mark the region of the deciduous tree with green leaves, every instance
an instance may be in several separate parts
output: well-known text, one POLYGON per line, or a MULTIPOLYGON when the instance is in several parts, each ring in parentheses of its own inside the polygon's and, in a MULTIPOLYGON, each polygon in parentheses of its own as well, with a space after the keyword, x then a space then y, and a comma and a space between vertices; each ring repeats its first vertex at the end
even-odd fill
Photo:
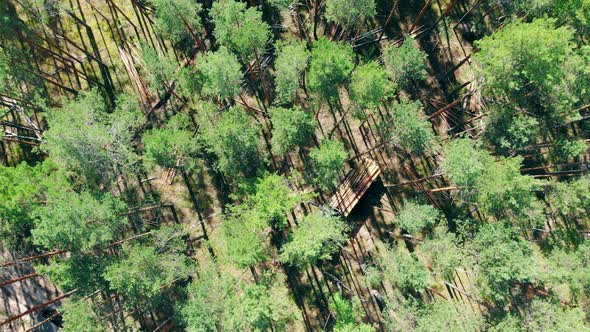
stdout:
POLYGON ((241 71, 241 67, 235 55, 230 52, 226 47, 222 47, 215 52, 208 52, 203 58, 198 68, 202 88, 201 93, 205 96, 211 98, 221 98, 222 100, 233 99, 239 95, 241 90, 241 86, 243 81, 243 75, 241 71))
POLYGON ((313 162, 314 172, 314 181, 319 187, 325 190, 331 190, 335 188, 338 183, 339 174, 344 168, 346 162, 347 154, 343 144, 341 142, 333 140, 324 140, 319 148, 313 148, 310 153, 311 158, 313 162))
POLYGON ((255 174, 262 162, 262 157, 259 151, 259 131, 256 125, 250 120, 245 112, 236 107, 233 107, 228 110, 220 114, 215 114, 211 120, 202 123, 202 133, 201 137, 208 150, 216 155, 217 159, 217 168, 226 176, 231 179, 236 179, 242 176, 251 176, 255 174))
POLYGON ((266 22, 262 20, 262 12, 252 7, 248 9, 246 3, 233 0, 220 0, 214 2, 209 14, 215 26, 214 34, 217 40, 221 45, 225 46, 237 54, 246 61, 260 55, 264 52, 265 46, 271 35, 270 26, 266 22))
POLYGON ((395 90, 395 85, 388 79, 387 74, 379 64, 377 61, 372 61, 356 67, 352 74, 351 81, 349 86, 350 96, 353 101, 362 109, 370 109, 372 110, 379 107, 380 102, 385 100, 392 96, 395 90))
POLYGON ((199 151, 199 146, 196 139, 193 135, 193 132, 189 130, 189 118, 184 114, 180 113, 173 117, 164 128, 153 129, 147 132, 143 135, 144 151, 144 159, 149 168, 156 165, 169 168, 178 168, 186 170, 193 168, 195 164, 193 159, 199 151))
POLYGON ((406 201, 398 214, 396 220, 399 224, 401 228, 411 234, 416 234, 435 225, 440 216, 439 211, 431 205, 421 204, 414 201, 406 201))
POLYGON ((64 191, 47 197, 47 204, 38 208, 35 213, 36 217, 35 227, 32 231, 34 243, 50 250, 60 249, 78 252, 102 248, 114 241, 120 233, 124 233, 128 220, 120 213, 126 210, 126 204, 119 199, 114 197, 110 194, 104 194, 97 197, 88 191, 79 193, 68 191, 64 191))
POLYGON ((518 235, 517 231, 501 222, 486 225, 482 227, 472 243, 477 270, 477 279, 478 287, 482 296, 500 306, 507 305, 514 295, 514 291, 518 289, 522 291, 529 285, 533 285, 538 282, 539 276, 536 263, 532 255, 532 246, 518 235))
POLYGON ((63 313, 63 328, 59 330, 70 332, 105 332, 110 329, 103 325, 102 326, 101 321, 93 311, 91 305, 83 299, 67 299, 60 308, 63 313))
POLYGON ((325 16, 328 22, 332 22, 340 25, 345 29, 350 29, 359 27, 365 20, 373 18, 376 14, 376 7, 375 0, 354 0, 350 1, 346 0, 326 0, 326 9, 325 16))
POLYGON ((155 15, 156 17, 156 26, 163 35, 176 43, 181 42, 192 37, 193 34, 197 34, 202 27, 201 21, 199 15, 202 9, 202 5, 197 2, 189 0, 151 0, 156 9, 155 15))
POLYGON ((281 253, 281 260, 286 263, 302 267, 316 263, 320 260, 330 259, 334 253, 338 251, 343 243, 347 240, 346 232, 348 228, 344 222, 339 217, 326 215, 319 211, 315 211, 303 218, 298 227, 294 230, 290 241, 283 246, 281 253))
POLYGON ((318 93, 321 97, 329 100, 333 100, 338 97, 338 89, 347 82, 354 66, 353 62, 354 54, 351 46, 347 44, 329 41, 327 38, 322 37, 313 44, 311 55, 311 60, 307 76, 308 85, 311 91, 318 93))
POLYGON ((302 75, 305 71, 310 57, 310 53, 304 43, 293 38, 279 41, 275 43, 276 54, 275 67, 276 102, 279 104, 285 104, 293 102, 302 80, 302 75))
POLYGON ((414 82, 419 82, 425 79, 427 75, 426 64, 427 57, 426 53, 415 47, 413 38, 407 37, 399 47, 391 45, 387 46, 383 53, 383 60, 388 74, 391 79, 399 88, 406 89, 414 82))
POLYGON ((285 155, 299 146, 304 146, 310 142, 314 134, 314 123, 312 116, 297 106, 291 109, 277 107, 270 109, 271 120, 273 124, 271 143, 273 153, 280 155, 285 155))

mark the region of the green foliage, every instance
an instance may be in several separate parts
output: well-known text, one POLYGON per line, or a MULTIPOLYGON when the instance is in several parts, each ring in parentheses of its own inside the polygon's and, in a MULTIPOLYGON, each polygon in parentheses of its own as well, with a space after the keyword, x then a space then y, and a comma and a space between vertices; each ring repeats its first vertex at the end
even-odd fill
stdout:
POLYGON ((341 142, 333 140, 324 140, 319 148, 314 147, 310 152, 310 156, 313 162, 315 173, 315 183, 321 188, 325 190, 331 190, 337 186, 339 174, 344 168, 346 162, 347 154, 343 144, 341 142))
POLYGON ((334 332, 374 332, 375 328, 370 325, 362 323, 357 323, 356 317, 359 315, 355 311, 352 305, 348 300, 338 293, 332 296, 330 305, 330 309, 334 312, 336 322, 334 326, 334 332))
POLYGON ((383 272, 385 280, 394 284, 404 292, 414 292, 418 293, 429 287, 430 283, 430 273, 422 261, 420 261, 416 255, 403 250, 391 248, 382 248, 382 256, 379 260, 379 265, 383 272))
POLYGON ((194 165, 194 157, 197 153, 200 147, 196 144, 196 140, 193 136, 193 132, 189 130, 188 117, 181 113, 173 117, 165 128, 153 129, 147 132, 143 135, 144 151, 144 159, 149 167, 157 165, 163 167, 172 168, 191 169, 194 165))
POLYGON ((472 309, 457 304, 453 301, 443 301, 439 300, 427 306, 426 310, 422 312, 417 322, 415 332, 443 331, 466 332, 483 330, 484 325, 482 317, 476 315, 472 309))
POLYGON ((99 289, 105 289, 108 285, 102 276, 105 267, 108 262, 108 258, 96 255, 91 255, 74 253, 70 257, 64 258, 52 258, 48 265, 36 265, 35 268, 38 273, 49 276, 52 282, 63 291, 70 291, 78 288, 77 295, 88 295, 99 289))
POLYGON ((353 62, 354 54, 351 46, 343 43, 332 42, 323 37, 314 43, 311 55, 311 61, 307 77, 310 90, 317 93, 322 97, 328 99, 335 99, 338 95, 338 88, 348 80, 354 66, 353 62))
POLYGON ((100 320, 93 312, 91 307, 84 299, 67 299, 59 310, 63 312, 63 327, 60 331, 71 332, 98 332, 109 331, 106 326, 101 325, 100 320))
POLYGON ((275 45, 276 52, 275 67, 275 80, 277 99, 277 103, 289 103, 293 101, 300 84, 301 77, 304 72, 311 53, 307 49, 305 43, 292 38, 282 41, 278 41, 275 45))
POLYGON ((40 148, 49 154, 60 166, 78 173, 88 182, 109 185, 116 175, 117 171, 130 170, 138 158, 132 150, 132 139, 135 131, 139 126, 142 118, 139 105, 128 96, 119 98, 121 105, 112 113, 107 113, 107 106, 97 90, 92 90, 88 92, 83 92, 74 100, 65 102, 61 109, 52 109, 48 111, 47 120, 50 128, 44 133, 44 141, 40 148))
POLYGON ((423 153, 429 149, 432 149, 435 138, 430 122, 422 115, 422 104, 418 101, 413 102, 403 98, 401 103, 395 102, 392 104, 393 112, 393 116, 386 116, 386 120, 378 125, 378 130, 386 141, 395 138, 395 143, 411 153, 423 153))
POLYGON ((548 273, 544 275, 545 280, 551 284, 557 286, 564 284, 568 286, 571 292, 573 299, 577 301, 582 298, 582 295, 590 296, 590 242, 585 241, 574 250, 568 251, 562 249, 558 249, 552 252, 548 259, 548 273))
POLYGON ((61 249, 77 252, 90 250, 104 247, 109 244, 120 234, 124 231, 127 224, 127 219, 119 214, 126 209, 125 203, 109 194, 105 194, 98 198, 87 192, 79 193, 64 191, 48 197, 46 205, 38 208, 35 212, 37 219, 32 233, 34 243, 50 250, 61 249))
POLYGON ((434 230, 433 235, 426 239, 420 248, 420 251, 428 255, 430 259, 430 265, 434 273, 439 276, 446 278, 453 275, 457 268, 462 267, 467 267, 471 265, 468 257, 462 248, 457 245, 457 238, 453 233, 447 232, 443 225, 434 230))
POLYGON ((521 175, 520 170, 522 160, 521 156, 516 158, 502 159, 487 167, 486 170, 478 180, 476 188, 477 192, 476 200, 478 204, 483 210, 493 214, 500 218, 506 218, 517 219, 526 216, 536 218, 541 208, 540 204, 534 193, 535 190, 539 189, 541 182, 529 176, 521 175))
POLYGON ((528 309, 522 320, 523 325, 526 331, 559 332, 589 331, 590 327, 585 320, 585 312, 580 308, 563 308, 558 304, 538 299, 534 299, 528 309))
POLYGON ((241 268, 250 267, 269 259, 269 251, 266 244, 267 233, 269 228, 266 223, 260 212, 246 205, 231 206, 226 213, 222 224, 224 237, 226 243, 227 257, 231 263, 241 268))
POLYGON ((236 97, 240 94, 243 77, 240 65, 235 55, 230 52, 227 48, 222 47, 215 52, 210 52, 206 53, 198 67, 202 89, 201 91, 203 95, 211 98, 232 99, 236 97))
POLYGON ((286 296, 286 292, 275 285, 268 286, 262 284, 258 285, 246 284, 241 287, 240 292, 235 296, 230 297, 223 324, 225 330, 230 331, 266 331, 273 327, 281 330, 285 330, 286 324, 294 319, 296 311, 296 307, 286 296))
POLYGON ((356 28, 367 19, 372 19, 376 14, 376 9, 375 0, 326 0, 326 9, 325 16, 328 22, 333 22, 342 26, 346 29, 356 28))
POLYGON ((166 86, 173 77, 177 66, 177 64, 165 57, 160 56, 156 50, 147 45, 143 45, 141 54, 145 67, 145 71, 149 81, 149 85, 150 89, 159 94, 163 94, 166 90, 166 86))
POLYGON ((483 225, 472 244, 475 254, 474 258, 477 263, 477 280, 481 294, 486 299, 493 301, 499 305, 504 305, 512 298, 514 289, 518 286, 536 283, 538 279, 538 273, 535 262, 532 256, 532 249, 530 244, 519 237, 515 230, 500 223, 483 225))
POLYGON ((32 213, 41 203, 45 196, 60 190, 65 190, 69 188, 66 172, 56 169, 55 164, 48 160, 33 167, 23 163, 13 167, 0 166, 0 236, 3 244, 10 248, 26 249, 30 244, 30 233, 33 226, 33 218, 32 213))
POLYGON ((103 276, 109 283, 111 290, 115 291, 122 295, 126 299, 125 304, 130 307, 134 307, 138 305, 144 305, 148 302, 152 302, 162 295, 161 288, 166 287, 178 279, 184 279, 188 276, 191 269, 188 258, 182 253, 174 251, 157 250, 156 246, 150 246, 137 244, 132 246, 125 246, 123 250, 122 258, 107 267, 103 276))
POLYGON ((347 239, 346 232, 348 228, 344 222, 339 217, 323 215, 320 211, 316 211, 304 217, 300 223, 298 228, 294 230, 290 241, 282 247, 281 260, 286 263, 302 267, 308 264, 314 264, 320 260, 330 259, 334 253, 338 251, 340 247, 347 239))
POLYGON ((280 331, 285 330, 285 325, 294 319, 297 313, 297 308, 289 297, 283 282, 281 278, 266 278, 256 285, 248 284, 234 278, 223 272, 216 271, 210 266, 206 266, 200 273, 199 279, 193 281, 188 287, 189 299, 181 308, 181 316, 188 331, 216 331, 220 329, 227 331, 267 331, 271 325, 280 331))
POLYGON ((310 195, 306 195, 295 192, 289 187, 286 179, 279 175, 271 174, 257 180, 255 187, 255 193, 251 198, 255 210, 267 221, 269 225, 283 230, 287 225, 287 213, 292 210, 300 203, 308 199, 310 195))
POLYGON ((396 219, 402 229, 411 234, 416 234, 425 229, 434 226, 440 216, 439 210, 430 205, 421 204, 411 201, 406 201, 398 214, 396 219))
POLYGON ((471 188, 475 186, 478 179, 485 170, 488 165, 493 162, 493 157, 475 143, 469 139, 463 139, 452 140, 446 145, 444 153, 444 158, 441 166, 449 178, 458 186, 471 188))
POLYGON ((353 72, 349 88, 351 98, 359 107, 364 108, 374 109, 378 107, 380 102, 392 96, 395 90, 395 86, 388 78, 386 73, 377 61, 372 61, 357 67, 353 72))
POLYGON ((400 88, 408 88, 412 82, 417 82, 425 79, 427 75, 426 66, 427 54, 414 46, 414 39, 410 37, 407 37, 400 47, 390 46, 386 47, 383 53, 383 60, 388 74, 392 81, 400 88))
POLYGON ((588 144, 583 140, 577 140, 565 139, 561 138, 556 141, 553 150, 551 151, 551 155, 556 162, 565 162, 569 161, 574 158, 583 156, 588 148, 588 144))
POLYGON ((590 208, 590 176, 584 176, 574 181, 566 182, 552 182, 547 195, 547 199, 555 211, 569 218, 580 218, 584 216, 586 211, 590 208))
POLYGON ((540 131, 538 120, 533 117, 523 114, 519 114, 513 110, 507 110, 502 109, 492 111, 488 120, 485 132, 484 132, 486 140, 492 144, 497 152, 506 155, 524 151, 527 148, 535 144, 540 131))
POLYGON ((533 219, 538 217, 541 207, 533 192, 540 188, 540 181, 520 173, 520 168, 522 161, 522 157, 507 158, 496 161, 487 151, 479 149, 477 145, 466 139, 450 141, 445 150, 445 158, 442 163, 442 167, 453 182, 460 187, 464 187, 463 191, 471 195, 469 199, 474 200, 483 211, 490 213, 499 218, 506 218, 517 220, 524 217, 533 219))
POLYGON ((226 274, 218 273, 212 266, 206 265, 199 268, 199 278, 192 281, 188 287, 188 301, 182 305, 180 310, 182 321, 186 324, 187 331, 191 332, 212 331, 217 331, 217 326, 220 324, 226 305, 225 306, 226 297, 231 290, 231 286, 234 280, 226 274))
POLYGON ((523 109, 541 116, 547 116, 559 119, 574 115, 572 111, 578 100, 578 96, 573 95, 570 90, 565 68, 567 61, 576 61, 572 42, 573 34, 569 27, 554 28, 556 20, 548 19, 538 19, 530 23, 525 23, 517 21, 508 24, 502 29, 492 35, 479 40, 476 44, 480 50, 475 57, 481 68, 480 73, 483 77, 484 91, 486 95, 494 96, 499 102, 512 108, 523 109))
POLYGON ((265 46, 271 34, 270 27, 267 23, 262 20, 262 12, 254 8, 247 8, 246 3, 240 2, 233 0, 220 0, 213 3, 212 7, 209 14, 215 26, 214 34, 218 42, 236 53, 242 58, 246 60, 252 58, 255 54, 259 55, 264 52, 265 46))
POLYGON ((190 38, 190 33, 188 29, 199 30, 201 27, 199 12, 203 9, 201 4, 191 0, 151 0, 156 9, 155 15, 156 17, 156 26, 163 35, 174 42, 179 42, 184 40, 190 38), (188 23, 189 27, 186 26, 188 23))
POLYGON ((202 134, 201 136, 209 151, 215 154, 217 158, 217 167, 223 174, 231 179, 235 179, 241 176, 250 176, 254 174, 262 162, 261 156, 259 152, 259 136, 258 128, 253 124, 245 113, 238 108, 234 107, 220 114, 216 114, 213 119, 202 124, 202 134))
POLYGON ((304 146, 309 143, 313 136, 314 132, 314 120, 310 115, 299 107, 295 107, 292 109, 277 107, 270 110, 271 120, 273 125, 272 132, 271 146, 273 153, 280 155, 284 155, 288 153, 298 146, 304 146))

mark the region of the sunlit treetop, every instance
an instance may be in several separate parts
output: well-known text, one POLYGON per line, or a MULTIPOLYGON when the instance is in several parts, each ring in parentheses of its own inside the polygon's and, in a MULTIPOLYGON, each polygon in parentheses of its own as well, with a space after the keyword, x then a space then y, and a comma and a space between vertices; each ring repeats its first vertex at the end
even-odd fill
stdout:
POLYGON ((220 44, 227 47, 242 58, 246 60, 252 59, 255 55, 261 55, 264 51, 271 34, 270 26, 266 22, 262 20, 262 12, 254 8, 248 8, 246 3, 233 0, 220 0, 214 2, 209 14, 215 26, 214 34, 220 44))
POLYGON ((241 90, 241 86, 243 81, 243 75, 241 71, 241 67, 235 55, 229 51, 226 47, 222 47, 215 52, 208 52, 202 60, 198 68, 198 74, 200 78, 202 89, 201 91, 204 96, 212 98, 232 99, 238 96, 241 90))
POLYGON ((190 28, 198 34, 202 24, 200 19, 199 14, 202 9, 202 5, 196 1, 188 0, 150 0, 156 8, 156 28, 168 38, 175 42, 179 42, 190 37, 190 28))
POLYGON ((347 82, 354 66, 353 62, 354 58, 354 54, 351 46, 347 44, 330 41, 323 37, 314 43, 311 56, 311 62, 309 67, 307 79, 309 88, 314 92, 318 93, 322 97, 328 99, 332 99, 338 96, 338 88, 347 82))
POLYGON ((328 22, 333 22, 341 25, 346 29, 356 28, 368 19, 372 19, 376 14, 376 7, 375 0, 326 0, 326 9, 325 16, 328 22))
POLYGON ((386 69, 391 79, 399 88, 406 88, 410 87, 412 83, 421 81, 425 79, 427 75, 427 70, 426 63, 427 57, 426 53, 414 46, 414 38, 408 37, 403 41, 402 45, 398 47, 391 45, 387 46, 383 53, 383 60, 386 69))
POLYGON ((293 102, 302 79, 302 75, 306 68, 309 60, 310 54, 304 43, 293 38, 278 41, 275 45, 276 50, 275 69, 275 80, 277 99, 278 104, 293 102))
POLYGON ((352 74, 350 85, 349 87, 351 99, 360 107, 373 109, 378 107, 380 102, 392 96, 395 90, 395 85, 388 79, 387 74, 384 69, 380 66, 378 62, 373 61, 356 67, 352 74))

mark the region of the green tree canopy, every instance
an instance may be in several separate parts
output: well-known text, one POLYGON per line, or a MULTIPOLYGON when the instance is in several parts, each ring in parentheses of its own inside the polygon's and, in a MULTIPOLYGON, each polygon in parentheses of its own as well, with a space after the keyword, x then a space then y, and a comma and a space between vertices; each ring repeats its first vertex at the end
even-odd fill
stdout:
POLYGON ((194 165, 193 157, 199 152, 199 147, 196 143, 196 138, 193 137, 193 132, 189 130, 188 118, 185 114, 179 113, 172 118, 164 128, 153 129, 147 132, 143 135, 144 151, 144 159, 149 167, 157 165, 169 168, 191 169, 194 165))
POLYGON ((314 42, 311 56, 311 60, 307 76, 308 84, 309 88, 314 92, 318 93, 322 98, 332 99, 338 96, 338 88, 347 82, 354 66, 353 62, 354 54, 351 46, 348 44, 333 42, 323 37, 314 42))
POLYGON ((419 250, 422 253, 429 256, 431 268, 436 275, 446 278, 453 275, 457 268, 462 267, 468 267, 472 265, 466 253, 462 248, 458 246, 456 237, 452 232, 447 232, 444 226, 439 226, 434 231, 432 235, 426 238, 419 250))
POLYGON ((582 218, 590 207, 590 176, 584 176, 571 182, 552 182, 549 188, 547 198, 554 210, 569 219, 582 218))
POLYGON ((230 52, 227 48, 222 47, 215 52, 208 52, 201 61, 198 68, 202 89, 201 91, 203 95, 211 98, 232 99, 238 96, 240 93, 243 80, 243 75, 241 71, 241 67, 235 55, 230 52))
POLYGON ((49 276, 52 282, 63 291, 71 291, 78 288, 76 295, 89 295, 97 290, 107 288, 108 284, 102 275, 106 266, 109 262, 110 258, 105 256, 80 253, 74 253, 66 258, 54 257, 50 260, 48 265, 37 264, 35 268, 37 272, 43 275, 49 276))
POLYGON ((307 66, 310 54, 304 42, 292 38, 279 41, 275 43, 276 54, 275 64, 275 73, 276 97, 279 104, 292 102, 296 98, 296 93, 300 85, 301 78, 307 66))
POLYGON ((356 28, 362 24, 367 19, 372 19, 376 14, 376 7, 375 0, 326 0, 326 9, 325 16, 328 22, 333 22, 342 26, 346 29, 356 28))
POLYGON ((13 167, 0 166, 0 212, 0 234, 3 244, 11 248, 27 249, 31 241, 30 237, 33 226, 33 217, 32 212, 39 207, 47 195, 51 195, 60 190, 67 190, 70 186, 65 172, 58 169, 53 162, 47 160, 34 166, 23 163, 13 167))
POLYGON ((140 126, 142 117, 138 103, 129 97, 120 98, 120 107, 112 113, 107 113, 107 106, 97 90, 92 90, 88 92, 83 92, 74 100, 65 102, 62 108, 49 110, 47 116, 49 128, 44 134, 44 141, 40 148, 46 152, 60 165, 81 175, 83 179, 91 183, 101 183, 108 186, 118 172, 131 169, 133 165, 138 159, 132 149, 132 140, 135 130, 140 126))
POLYGON ((231 179, 235 179, 241 176, 251 176, 257 171, 262 162, 262 158, 259 151, 259 131, 256 125, 251 122, 245 112, 236 107, 233 107, 228 110, 220 114, 214 114, 212 119, 201 124, 203 129, 201 136, 208 150, 216 155, 217 159, 217 167, 223 174, 231 179))
POLYGON ((381 256, 378 261, 379 266, 383 271, 384 279, 389 282, 395 285, 404 292, 414 292, 418 293, 429 287, 430 283, 430 274, 424 263, 413 253, 410 253, 404 250, 392 248, 382 248, 381 256))
POLYGON ((346 162, 347 154, 343 144, 341 142, 333 140, 324 140, 318 149, 315 147, 311 150, 310 155, 313 163, 315 174, 315 183, 321 188, 325 190, 331 190, 337 186, 339 173, 343 170, 346 162))
POLYGON ((247 204, 230 206, 224 215, 224 219, 222 224, 226 250, 227 258, 229 262, 241 268, 250 267, 254 266, 259 263, 265 261, 270 257, 267 243, 267 239, 270 227, 260 212, 247 204))
POLYGON ((431 205, 422 204, 412 201, 406 201, 397 216, 396 220, 399 224, 401 228, 411 234, 416 234, 425 229, 434 226, 440 217, 439 211, 431 205))
POLYGON ((478 41, 476 45, 480 50, 475 57, 480 66, 480 72, 482 76, 485 94, 491 96, 498 102, 514 109, 525 110, 542 117, 548 116, 559 119, 569 116, 576 116, 572 112, 578 102, 579 97, 571 93, 574 89, 569 88, 574 85, 566 70, 567 61, 578 61, 574 52, 573 33, 570 28, 566 27, 555 28, 555 20, 543 18, 529 23, 518 21, 507 24, 504 28, 493 34, 478 41))
POLYGON ((103 247, 111 243, 120 234, 124 232, 127 225, 127 218, 119 214, 127 209, 125 203, 109 194, 104 194, 99 198, 88 192, 79 193, 67 191, 63 191, 47 197, 47 204, 37 209, 35 213, 37 219, 32 233, 34 243, 51 250, 58 249, 63 249, 76 252, 91 250, 103 247))
POLYGON ((422 104, 418 101, 413 102, 408 100, 402 99, 402 103, 394 102, 392 106, 393 110, 393 117, 391 118, 390 129, 395 138, 395 142, 404 149, 413 153, 424 153, 427 149, 432 148, 435 138, 431 123, 424 117, 422 104))
POLYGON ((549 283, 555 286, 565 284, 569 289, 574 300, 577 301, 581 299, 583 295, 590 296, 590 243, 586 240, 574 250, 557 249, 552 252, 548 258, 548 273, 544 275, 544 279, 549 283))
POLYGON ((429 305, 421 313, 418 319, 415 332, 442 331, 453 331, 460 332, 479 331, 484 329, 484 322, 481 316, 477 316, 471 309, 453 301, 444 301, 438 300, 429 305))
POLYGON ((63 304, 60 309, 63 313, 63 328, 59 330, 70 332, 105 332, 109 330, 107 327, 102 325, 100 319, 94 313, 90 304, 82 299, 68 299, 63 304))
POLYGON ((151 0, 156 9, 156 26, 161 33, 174 42, 180 42, 190 38, 190 30, 199 31, 202 25, 199 14, 202 9, 202 5, 197 2, 189 0, 151 0))
POLYGON ((338 251, 340 247, 347 239, 346 232, 348 228, 344 222, 338 217, 325 215, 319 211, 315 211, 303 218, 298 227, 294 230, 290 241, 282 247, 281 260, 286 263, 302 267, 308 264, 313 264, 320 260, 330 259, 334 253, 338 251))
POLYGON ((267 221, 269 225, 281 229, 287 226, 287 214, 299 204, 309 198, 309 196, 296 192, 289 187, 287 179, 277 174, 271 174, 258 179, 255 186, 255 193, 251 198, 255 210, 267 221))
POLYGON ((525 331, 555 332, 568 331, 589 331, 590 327, 586 320, 584 311, 580 308, 565 308, 556 303, 540 299, 534 299, 526 312, 522 320, 523 326, 525 331))
POLYGON ((513 289, 518 286, 537 283, 538 277, 538 272, 532 256, 532 249, 529 243, 521 239, 515 230, 506 226, 502 223, 494 223, 483 226, 473 241, 472 246, 475 251, 474 258, 477 264, 477 280, 480 291, 483 297, 496 303, 501 306, 506 304, 513 296, 513 289))
POLYGON ((162 94, 166 91, 167 87, 166 87, 173 78, 177 67, 177 64, 166 57, 161 55, 154 49, 145 43, 142 47, 141 55, 145 66, 145 70, 149 86, 153 93, 162 94))
POLYGON ((400 88, 408 88, 412 82, 420 81, 425 79, 427 75, 426 66, 427 54, 414 46, 414 39, 408 36, 404 41, 401 46, 397 47, 391 45, 385 48, 383 55, 383 60, 388 74, 392 81, 400 88))
POLYGON ((125 304, 130 307, 134 307, 138 305, 145 305, 150 302, 154 301, 165 291, 161 288, 169 287, 174 282, 179 279, 184 279, 188 276, 191 269, 190 263, 187 257, 183 253, 174 251, 159 250, 154 246, 137 244, 130 246, 125 246, 123 249, 122 257, 117 261, 107 267, 103 275, 109 283, 111 289, 117 292, 126 298, 125 304))
POLYGON ((277 107, 270 109, 271 120, 273 124, 272 133, 271 145, 273 153, 280 155, 285 155, 294 149, 299 146, 304 146, 309 143, 313 136, 314 132, 314 121, 310 114, 304 111, 299 107, 295 107, 291 109, 277 107))
POLYGON ((359 66, 353 71, 349 88, 351 98, 359 107, 364 108, 374 109, 378 107, 380 102, 392 96, 395 90, 395 85, 388 79, 387 74, 379 64, 377 61, 372 61, 359 66))
POLYGON ((262 12, 254 8, 248 8, 246 3, 233 0, 220 0, 214 2, 209 14, 215 26, 214 34, 218 42, 236 53, 245 60, 251 59, 255 54, 259 55, 264 52, 265 46, 271 35, 270 27, 266 22, 262 20, 262 12))
POLYGON ((373 326, 366 324, 357 322, 358 313, 356 313, 351 303, 339 293, 336 293, 332 298, 330 304, 330 308, 334 313, 336 322, 334 326, 334 332, 372 332, 376 331, 373 326))

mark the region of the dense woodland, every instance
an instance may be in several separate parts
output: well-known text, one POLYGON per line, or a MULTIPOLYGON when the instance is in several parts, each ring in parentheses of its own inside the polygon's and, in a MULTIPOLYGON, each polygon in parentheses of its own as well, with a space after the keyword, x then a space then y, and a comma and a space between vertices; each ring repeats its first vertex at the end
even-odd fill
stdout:
POLYGON ((0 0, 0 330, 5 331, 300 331, 590 331, 590 185, 588 144, 590 137, 590 0, 0 0), (343 181, 369 159, 378 164, 380 175, 347 216, 328 204, 343 181))

